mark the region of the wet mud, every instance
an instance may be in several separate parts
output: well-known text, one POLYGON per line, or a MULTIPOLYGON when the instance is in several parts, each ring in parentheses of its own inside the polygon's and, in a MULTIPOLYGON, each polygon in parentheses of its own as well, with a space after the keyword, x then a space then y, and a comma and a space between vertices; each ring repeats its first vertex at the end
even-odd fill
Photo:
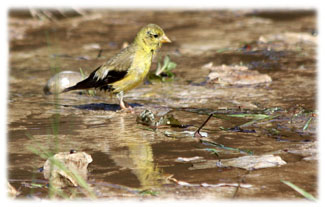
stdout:
MULTIPOLYGON (((194 199, 199 198, 260 200, 280 200, 305 199, 300 194, 281 182, 281 180, 289 181, 317 198, 317 162, 317 93, 316 42, 300 39, 294 42, 284 39, 269 40, 267 35, 283 34, 289 32, 297 34, 306 33, 312 38, 317 37, 316 11, 308 10, 295 11, 277 10, 267 11, 249 10, 169 11, 128 11, 104 10, 65 11, 53 10, 51 17, 40 11, 31 17, 29 10, 10 10, 8 19, 10 40, 7 135, 8 159, 8 182, 21 193, 16 198, 49 198, 48 183, 40 169, 46 160, 31 150, 41 148, 50 152, 68 152, 72 150, 89 153, 93 160, 88 167, 88 182, 97 198, 163 199, 167 198, 194 199), (175 76, 171 81, 163 82, 146 80, 144 84, 126 94, 125 99, 134 109, 135 113, 121 113, 117 100, 102 92, 96 91, 95 95, 77 92, 47 95, 43 93, 43 88, 51 77, 62 70, 79 72, 80 68, 88 74, 120 50, 125 42, 131 42, 139 28, 149 23, 155 23, 161 26, 173 42, 162 47, 152 66, 152 72, 157 66, 158 58, 167 56, 178 65, 172 70, 175 76), (270 76, 272 81, 267 83, 242 85, 223 85, 208 81, 209 69, 203 66, 209 63, 216 65, 242 65, 253 71, 270 76), (266 154, 279 156, 286 164, 273 167, 249 170, 231 166, 220 166, 217 161, 251 155, 261 156, 266 154), (169 125, 154 127, 138 122, 137 117, 145 110, 149 110, 157 117, 171 115, 185 127, 169 125), (212 112, 212 117, 201 129, 201 139, 193 135, 212 112), (179 163, 178 158, 192 158, 197 156, 201 158, 179 163), (207 164, 209 167, 199 168, 194 167, 207 164), (264 41, 258 41, 262 35, 264 41)), ((63 190, 67 198, 86 197, 80 188, 70 187, 63 190)))

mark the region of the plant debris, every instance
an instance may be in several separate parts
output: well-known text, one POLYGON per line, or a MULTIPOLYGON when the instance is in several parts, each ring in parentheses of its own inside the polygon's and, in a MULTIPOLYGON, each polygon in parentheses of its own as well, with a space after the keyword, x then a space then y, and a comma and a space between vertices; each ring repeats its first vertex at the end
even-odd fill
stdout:
POLYGON ((252 155, 254 153, 250 150, 240 149, 237 148, 227 147, 222 144, 221 144, 214 142, 202 139, 198 140, 203 144, 205 145, 217 147, 225 150, 236 151, 236 152, 245 153, 252 155))
POLYGON ((171 61, 170 57, 167 54, 164 59, 163 64, 160 63, 160 60, 158 60, 157 68, 156 69, 155 73, 151 73, 148 75, 148 79, 151 81, 158 80, 162 82, 164 82, 169 81, 174 79, 175 75, 172 71, 177 65, 176 63, 171 61))
POLYGON ((264 168, 274 167, 278 167, 287 164, 284 160, 282 160, 280 156, 268 155, 259 155, 261 156, 253 155, 247 155, 249 156, 244 156, 236 158, 227 159, 213 160, 209 160, 205 162, 197 163, 193 163, 193 167, 190 167, 190 170, 198 169, 202 169, 218 167, 234 167, 241 168, 247 170, 254 170, 264 168))
POLYGON ((251 184, 247 184, 231 183, 225 183, 211 184, 205 183, 195 184, 191 184, 187 182, 177 180, 176 178, 170 177, 167 179, 181 186, 196 187, 238 187, 247 188, 251 188, 252 186, 251 184))
POLYGON ((205 68, 210 69, 210 72, 208 76, 208 80, 210 83, 224 85, 251 85, 255 84, 268 83, 272 82, 272 78, 269 75, 265 74, 261 74, 257 71, 249 70, 250 69, 246 66, 238 65, 231 66, 227 65, 215 66, 214 67, 212 62, 211 62, 207 64, 202 67, 205 68))
POLYGON ((261 36, 259 38, 259 42, 263 43, 267 43, 276 41, 280 41, 284 42, 288 44, 306 43, 313 44, 317 44, 317 37, 312 35, 313 34, 305 33, 300 33, 288 32, 284 32, 286 33, 272 34, 261 36))
POLYGON ((190 158, 182 157, 178 157, 176 160, 176 162, 191 162, 196 161, 194 162, 201 161, 202 161, 203 157, 197 156, 193 157, 188 157, 190 158))
POLYGON ((181 128, 185 128, 189 126, 190 125, 184 125, 180 123, 180 121, 175 118, 174 117, 172 114, 166 114, 158 119, 158 117, 156 120, 156 118, 152 111, 146 109, 138 116, 137 117, 136 121, 141 124, 149 126, 153 128, 164 127, 168 126, 181 128))
POLYGON ((66 152, 60 152, 47 160, 44 165, 44 170, 43 172, 45 179, 49 179, 51 184, 57 188, 61 188, 69 186, 80 186, 80 179, 87 181, 87 175, 88 171, 87 170, 88 164, 92 162, 92 157, 88 154, 84 152, 78 152, 74 153, 66 152))

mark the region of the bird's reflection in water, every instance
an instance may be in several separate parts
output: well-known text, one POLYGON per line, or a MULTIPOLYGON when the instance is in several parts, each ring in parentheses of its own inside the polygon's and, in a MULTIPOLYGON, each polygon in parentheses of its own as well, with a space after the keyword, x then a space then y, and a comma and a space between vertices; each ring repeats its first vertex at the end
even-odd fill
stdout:
MULTIPOLYGON (((114 139, 116 139, 114 142, 114 147, 110 146, 109 153, 110 157, 122 170, 126 168, 131 170, 131 171, 137 178, 140 184, 140 188, 144 189, 156 186, 159 186, 162 180, 162 171, 155 165, 154 160, 152 148, 150 142, 151 137, 144 133, 139 129, 135 127, 129 127, 125 125, 125 117, 122 116, 117 118, 116 123, 116 135, 114 132, 114 139)), ((119 179, 123 179, 122 177, 119 179)))

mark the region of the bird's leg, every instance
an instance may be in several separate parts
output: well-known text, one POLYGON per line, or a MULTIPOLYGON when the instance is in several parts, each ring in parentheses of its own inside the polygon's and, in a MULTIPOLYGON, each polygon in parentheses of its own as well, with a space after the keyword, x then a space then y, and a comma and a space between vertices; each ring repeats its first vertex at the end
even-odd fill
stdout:
POLYGON ((123 96, 124 94, 122 90, 121 93, 120 91, 117 95, 118 100, 119 98, 119 103, 122 111, 125 111, 133 113, 134 112, 131 106, 129 105, 125 102, 124 103, 123 96))
POLYGON ((118 100, 119 98, 119 103, 122 110, 128 109, 127 108, 123 100, 123 96, 124 94, 122 90, 121 93, 120 91, 117 95, 118 100))

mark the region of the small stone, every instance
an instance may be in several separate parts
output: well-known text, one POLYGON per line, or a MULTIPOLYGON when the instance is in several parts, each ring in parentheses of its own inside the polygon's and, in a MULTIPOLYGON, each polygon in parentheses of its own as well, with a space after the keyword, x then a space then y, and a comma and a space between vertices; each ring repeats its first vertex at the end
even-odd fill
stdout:
POLYGON ((82 75, 78 72, 70 71, 63 71, 61 72, 56 74, 47 81, 47 83, 43 89, 44 93, 47 94, 56 94, 60 93, 66 88, 74 85, 79 82, 83 79, 82 75))

